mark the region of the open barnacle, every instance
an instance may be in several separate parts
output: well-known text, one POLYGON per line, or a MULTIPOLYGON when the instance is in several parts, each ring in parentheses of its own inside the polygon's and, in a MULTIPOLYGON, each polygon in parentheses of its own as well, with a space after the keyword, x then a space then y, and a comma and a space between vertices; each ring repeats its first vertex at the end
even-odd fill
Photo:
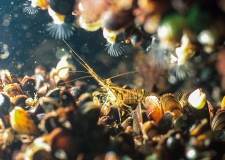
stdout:
POLYGON ((28 2, 23 3, 23 8, 24 6, 23 11, 23 12, 28 14, 33 15, 37 13, 38 13, 38 8, 36 6, 32 6, 31 2, 27 1, 28 2))
POLYGON ((106 44, 106 48, 108 51, 108 53, 110 56, 117 57, 121 55, 125 52, 124 44, 120 43, 121 42, 116 42, 117 34, 117 33, 110 31, 105 28, 103 28, 103 35, 107 41, 108 43, 106 44))
POLYGON ((48 12, 51 17, 52 17, 53 21, 52 23, 48 23, 46 29, 46 31, 48 31, 50 35, 56 39, 67 39, 73 35, 73 31, 76 29, 70 24, 66 23, 65 22, 66 15, 61 14, 56 12, 53 10, 51 9, 53 8, 48 7, 48 12))

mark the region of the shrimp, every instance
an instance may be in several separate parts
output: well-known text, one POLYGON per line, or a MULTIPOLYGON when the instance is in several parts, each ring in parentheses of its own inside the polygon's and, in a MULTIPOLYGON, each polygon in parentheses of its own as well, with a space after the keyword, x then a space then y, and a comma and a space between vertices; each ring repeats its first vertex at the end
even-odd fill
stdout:
POLYGON ((131 107, 127 105, 130 105, 137 104, 143 100, 149 95, 144 89, 125 89, 118 86, 112 83, 110 79, 103 79, 97 75, 91 67, 74 51, 65 40, 63 40, 65 43, 73 53, 72 56, 88 71, 90 75, 92 75, 106 93, 105 95, 106 97, 103 104, 102 109, 103 113, 107 115, 110 109, 110 106, 117 106, 121 108, 128 108, 128 110, 131 110, 131 107))

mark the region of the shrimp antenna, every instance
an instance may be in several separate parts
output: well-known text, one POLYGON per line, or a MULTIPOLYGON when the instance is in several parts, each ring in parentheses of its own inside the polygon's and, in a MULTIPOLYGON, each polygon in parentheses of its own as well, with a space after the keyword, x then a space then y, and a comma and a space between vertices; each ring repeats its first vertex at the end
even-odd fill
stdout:
POLYGON ((61 82, 60 84, 64 84, 78 80, 85 78, 93 78, 93 76, 84 76, 82 77, 81 77, 71 80, 65 82, 61 82))
POLYGON ((117 77, 125 75, 135 73, 139 71, 131 71, 129 72, 128 72, 120 74, 107 78, 108 79, 116 78, 117 77))
POLYGON ((70 71, 68 72, 77 73, 88 73, 89 75, 89 72, 83 71, 70 71))
POLYGON ((79 55, 75 52, 67 42, 63 39, 64 42, 72 52, 74 54, 71 54, 73 57, 74 58, 78 61, 76 62, 79 62, 89 73, 90 74, 98 81, 100 85, 105 86, 104 82, 103 81, 93 70, 79 55))

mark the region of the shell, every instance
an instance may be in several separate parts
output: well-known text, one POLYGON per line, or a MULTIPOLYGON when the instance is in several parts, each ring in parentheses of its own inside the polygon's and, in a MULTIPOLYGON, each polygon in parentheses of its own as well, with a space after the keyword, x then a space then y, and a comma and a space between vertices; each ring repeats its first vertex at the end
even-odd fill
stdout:
POLYGON ((202 109, 205 105, 207 100, 206 99, 206 95, 202 90, 200 87, 199 89, 197 89, 190 94, 188 98, 189 105, 190 103, 191 105, 192 106, 197 109, 202 109))
POLYGON ((204 119, 200 122, 202 123, 200 123, 195 127, 190 130, 190 135, 193 136, 198 136, 205 132, 208 128, 207 124, 208 126, 208 120, 206 119, 204 119))
POLYGON ((142 132, 145 138, 150 139, 151 139, 158 134, 158 125, 153 121, 148 121, 144 123, 142 127, 142 132))
POLYGON ((113 6, 106 11, 105 11, 102 19, 104 28, 108 28, 106 29, 113 31, 118 32, 122 29, 124 29, 131 25, 134 18, 133 13, 132 15, 132 10, 122 10, 115 6, 113 6))
POLYGON ((171 112, 166 112, 161 118, 158 123, 159 133, 162 134, 166 134, 173 126, 173 116, 171 112))
POLYGON ((175 120, 180 116, 183 114, 182 111, 181 105, 180 104, 176 97, 173 94, 169 93, 168 94, 164 94, 161 98, 160 100, 161 106, 164 112, 165 112, 169 111, 174 113, 174 118, 175 120))
POLYGON ((21 134, 34 135, 39 135, 40 133, 39 129, 37 127, 34 122, 30 117, 26 111, 23 108, 19 107, 16 106, 10 113, 10 123, 12 128, 16 131, 21 134))
POLYGON ((153 119, 157 124, 163 115, 163 111, 160 105, 159 100, 156 96, 148 96, 148 98, 147 96, 145 100, 145 104, 144 106, 147 111, 146 111, 148 119, 152 120, 153 119))
POLYGON ((50 5, 51 9, 58 13, 59 14, 65 15, 70 14, 71 14, 71 13, 73 10, 75 2, 74 0, 62 0, 64 1, 60 0, 48 0, 48 4, 50 5))
POLYGON ((69 62, 68 57, 69 59, 68 55, 65 55, 65 57, 64 55, 58 63, 56 67, 56 70, 55 70, 59 79, 63 81, 67 81, 71 75, 72 72, 70 71, 73 71, 73 74, 76 70, 75 66, 74 66, 69 62))
POLYGON ((133 126, 133 118, 131 117, 129 117, 125 119, 121 124, 121 125, 124 129, 125 130, 126 130, 128 126, 133 126))
POLYGON ((23 91, 20 85, 16 83, 12 83, 14 84, 9 84, 5 85, 3 89, 5 93, 6 92, 7 93, 9 97, 14 97, 19 95, 23 95, 23 91))
POLYGON ((24 155, 24 158, 27 159, 31 160, 32 159, 45 159, 52 160, 54 159, 51 152, 51 148, 47 143, 47 136, 43 136, 43 137, 36 138, 33 142, 34 143, 32 143, 28 146, 24 155))
POLYGON ((15 107, 16 106, 19 106, 23 108, 24 108, 26 107, 26 103, 27 97, 26 95, 18 95, 16 96, 11 98, 12 105, 13 103, 15 107))
POLYGON ((7 96, 4 92, 1 92, 0 95, 0 103, 1 101, 0 106, 0 113, 3 115, 8 115, 10 107, 11 107, 11 102, 9 96, 8 98, 8 94, 7 96))
MULTIPOLYGON (((100 107, 96 104, 92 102, 87 102, 83 104, 81 109, 81 106, 80 109, 83 116, 88 122, 89 127, 91 127, 96 126, 100 116, 100 107)), ((113 114, 112 117, 114 116, 117 117, 117 115, 113 113, 111 114, 113 114)), ((117 111, 119 110, 116 107, 117 111)))
POLYGON ((42 97, 40 98, 39 99, 39 103, 37 109, 41 107, 44 111, 46 113, 48 113, 54 111, 59 108, 62 108, 62 106, 56 101, 52 98, 48 97, 42 97))
POLYGON ((211 126, 212 131, 222 130, 225 129, 225 110, 220 110, 222 109, 218 110, 212 121, 211 126))
POLYGON ((30 96, 34 96, 36 83, 36 79, 28 76, 25 76, 22 80, 21 84, 22 86, 23 91, 30 96))
POLYGON ((0 75, 3 87, 6 85, 13 83, 15 83, 20 84, 18 80, 7 70, 1 70, 0 73, 0 75))
POLYGON ((57 151, 60 152, 60 150, 64 152, 63 153, 65 157, 65 159, 75 159, 74 154, 74 153, 78 148, 77 143, 72 134, 67 130, 60 128, 56 128, 48 135, 49 143, 49 144, 51 148, 53 154, 54 152, 54 156, 58 159, 57 154, 58 156, 57 151))

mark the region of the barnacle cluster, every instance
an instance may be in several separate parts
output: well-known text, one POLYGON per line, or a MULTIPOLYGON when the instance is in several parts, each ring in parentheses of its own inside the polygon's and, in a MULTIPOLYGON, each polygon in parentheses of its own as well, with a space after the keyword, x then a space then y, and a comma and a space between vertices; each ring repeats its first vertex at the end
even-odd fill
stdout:
MULTIPOLYGON (((28 160, 39 159, 57 160, 90 159, 108 160, 115 159, 149 160, 151 159, 160 160, 185 159, 189 160, 210 159, 223 159, 225 152, 224 120, 223 120, 225 97, 221 101, 221 107, 213 106, 208 100, 207 96, 201 88, 191 92, 183 93, 179 92, 160 95, 153 93, 144 96, 137 101, 136 96, 134 92, 128 92, 132 100, 122 106, 112 102, 106 104, 109 93, 106 89, 102 88, 78 81, 74 83, 71 81, 74 77, 76 68, 67 62, 67 56, 61 58, 56 68, 54 68, 48 73, 42 66, 37 66, 32 76, 26 76, 22 79, 16 78, 7 70, 0 70, 0 124, 1 128, 0 133, 1 142, 0 155, 0 159, 24 159, 28 160), (104 112, 105 105, 108 105, 108 112, 104 112)), ((111 88, 120 93, 124 89, 112 85, 111 88)))
MULTIPOLYGON (((225 159, 225 140, 223 115, 225 110, 225 97, 221 101, 221 106, 211 103, 203 89, 199 88, 191 92, 179 92, 158 94, 154 93, 148 94, 142 89, 136 89, 129 86, 120 87, 114 84, 108 79, 102 79, 80 58, 81 63, 100 84, 101 88, 79 81, 72 81, 75 76, 76 67, 68 62, 68 56, 63 56, 55 68, 48 72, 41 66, 36 67, 33 75, 20 78, 16 78, 7 70, 0 70, 0 159, 49 159, 58 160, 89 159, 116 160, 120 159, 147 160, 153 159, 160 160, 185 159, 189 160, 210 159, 225 159)), ((149 58, 161 67, 168 68, 167 63, 172 63, 171 69, 182 80, 186 74, 184 69, 186 61, 202 52, 210 53, 220 50, 223 46, 225 35, 225 6, 223 0, 190 0, 186 1, 172 0, 76 0, 30 0, 24 4, 24 12, 35 14, 40 10, 47 10, 54 22, 48 24, 46 29, 55 39, 67 39, 72 36, 77 25, 88 31, 95 31, 102 28, 103 35, 107 42, 108 53, 112 56, 119 56, 127 50, 126 46, 142 48, 148 52, 149 58), (76 24, 67 24, 66 17, 71 14, 75 15, 76 24)), ((153 80, 155 75, 159 74, 154 65, 148 64, 152 70, 149 81, 153 80)), ((218 67, 223 77, 224 68, 221 57, 218 67)), ((145 67, 142 60, 137 62, 140 71, 145 67)), ((152 91, 153 87, 147 83, 148 90, 152 91)), ((162 87, 160 81, 152 83, 162 87)), ((141 73, 146 75, 150 73, 141 73)))
POLYGON ((223 46, 225 35, 224 29, 225 25, 225 9, 223 0, 219 0, 215 1, 211 0, 189 0, 184 2, 177 0, 162 0, 158 1, 146 0, 112 0, 114 1, 100 0, 95 1, 89 0, 30 0, 24 4, 24 11, 30 14, 34 14, 39 10, 48 10, 49 15, 53 18, 53 22, 46 24, 46 31, 53 37, 57 39, 69 39, 74 33, 75 28, 79 27, 92 32, 101 29, 103 36, 107 42, 105 47, 109 55, 116 57, 129 52, 129 49, 134 47, 139 48, 148 53, 150 58, 154 60, 156 66, 168 70, 169 74, 175 76, 177 80, 184 80, 189 74, 188 70, 189 64, 187 61, 196 56, 200 55, 205 56, 216 51, 220 50, 223 46), (73 17, 74 22, 65 21, 67 17, 73 17))

